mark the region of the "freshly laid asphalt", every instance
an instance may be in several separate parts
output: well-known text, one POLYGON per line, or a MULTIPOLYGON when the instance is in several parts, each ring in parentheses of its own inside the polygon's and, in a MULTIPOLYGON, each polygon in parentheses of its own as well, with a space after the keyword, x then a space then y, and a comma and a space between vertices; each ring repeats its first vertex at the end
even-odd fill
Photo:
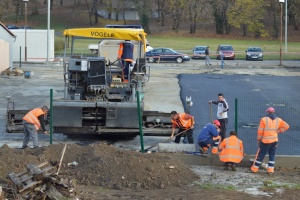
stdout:
MULTIPOLYGON (((192 97, 193 105, 190 109, 192 114, 195 118, 196 124, 194 131, 195 142, 200 131, 205 124, 211 122, 210 106, 208 103, 209 100, 217 100, 218 93, 223 93, 229 105, 227 132, 228 137, 231 130, 235 130, 235 98, 238 102, 238 130, 239 138, 243 140, 246 154, 255 154, 257 150, 256 135, 257 137, 257 127, 261 117, 265 116, 265 111, 268 106, 272 106, 277 110, 276 114, 287 122, 292 127, 288 131, 280 135, 279 140, 279 145, 277 154, 286 155, 300 155, 300 151, 299 144, 300 140, 299 135, 300 131, 299 127, 300 111, 300 95, 299 91, 300 85, 299 77, 295 76, 291 76, 287 77, 281 76, 243 75, 204 74, 180 74, 179 78, 181 90, 181 98, 184 103, 187 95, 192 97)), ((212 104, 212 116, 215 120, 217 106, 212 104)), ((185 105, 185 111, 189 108, 185 105)))

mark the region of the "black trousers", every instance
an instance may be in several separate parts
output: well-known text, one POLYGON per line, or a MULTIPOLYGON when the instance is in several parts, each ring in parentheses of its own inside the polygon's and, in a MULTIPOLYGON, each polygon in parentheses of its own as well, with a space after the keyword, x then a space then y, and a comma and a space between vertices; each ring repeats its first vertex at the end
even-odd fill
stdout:
POLYGON ((221 128, 220 126, 220 131, 221 141, 223 141, 226 137, 226 126, 228 122, 228 119, 226 118, 224 119, 218 119, 219 123, 220 121, 221 128))
MULTIPOLYGON (((175 138, 174 142, 176 143, 180 143, 180 140, 183 135, 184 138, 183 143, 187 143, 192 144, 194 143, 193 134, 193 129, 189 129, 188 131, 184 132, 184 133, 177 136, 175 138)), ((177 133, 177 134, 181 132, 187 130, 185 129, 179 128, 178 132, 177 133)))

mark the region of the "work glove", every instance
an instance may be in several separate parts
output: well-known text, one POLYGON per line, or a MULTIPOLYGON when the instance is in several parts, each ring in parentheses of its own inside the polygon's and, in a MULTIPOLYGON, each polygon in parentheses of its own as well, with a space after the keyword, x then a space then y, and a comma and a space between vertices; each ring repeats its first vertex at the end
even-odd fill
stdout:
POLYGON ((261 142, 262 141, 257 141, 258 148, 260 146, 261 142))

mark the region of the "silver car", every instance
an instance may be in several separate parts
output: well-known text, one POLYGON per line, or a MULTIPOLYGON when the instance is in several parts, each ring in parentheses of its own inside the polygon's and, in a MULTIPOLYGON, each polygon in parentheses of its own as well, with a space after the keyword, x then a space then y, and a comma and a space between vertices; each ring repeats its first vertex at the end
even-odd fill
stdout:
POLYGON ((193 53, 192 59, 197 59, 197 58, 201 59, 199 58, 205 59, 205 51, 207 48, 207 46, 195 46, 193 50, 192 49, 193 53))
POLYGON ((250 47, 245 51, 246 53, 246 60, 258 60, 263 61, 263 52, 261 48, 259 47, 250 47))

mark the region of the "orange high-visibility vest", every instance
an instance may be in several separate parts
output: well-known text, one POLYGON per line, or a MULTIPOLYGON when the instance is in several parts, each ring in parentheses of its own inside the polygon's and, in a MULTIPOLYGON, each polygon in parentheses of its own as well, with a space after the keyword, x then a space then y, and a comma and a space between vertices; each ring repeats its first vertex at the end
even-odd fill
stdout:
POLYGON ((125 41, 127 42, 120 43, 118 53, 118 59, 122 59, 126 61, 132 62, 134 61, 133 58, 134 46, 131 42, 125 41))
POLYGON ((36 108, 32 110, 23 117, 23 120, 27 121, 29 123, 34 124, 37 130, 41 127, 40 121, 39 121, 38 117, 41 115, 45 115, 45 114, 41 108, 36 108))
POLYGON ((193 124, 192 125, 192 121, 191 119, 185 120, 185 115, 187 114, 183 113, 179 113, 181 114, 177 114, 179 115, 179 119, 180 123, 178 123, 174 120, 172 118, 172 123, 176 125, 177 127, 186 129, 190 128, 193 124))
POLYGON ((232 135, 231 136, 223 140, 219 146, 219 148, 221 151, 219 155, 220 161, 225 162, 230 162, 239 163, 242 161, 244 153, 242 141, 237 138, 236 136, 232 135))
POLYGON ((264 117, 263 119, 262 117, 259 125, 258 130, 257 140, 267 144, 270 143, 277 142, 278 140, 278 133, 281 133, 289 129, 289 125, 284 121, 280 118, 277 118, 273 120, 268 117, 264 117))

